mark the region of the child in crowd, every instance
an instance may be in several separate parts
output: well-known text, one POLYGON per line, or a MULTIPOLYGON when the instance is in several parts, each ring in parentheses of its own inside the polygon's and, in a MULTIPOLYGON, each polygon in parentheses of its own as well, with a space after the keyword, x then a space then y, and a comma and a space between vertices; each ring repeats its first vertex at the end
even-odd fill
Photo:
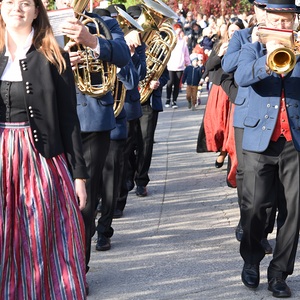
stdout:
MULTIPOLYGON (((203 56, 202 54, 198 54, 198 65, 200 69, 201 75, 202 76, 205 71, 204 60, 203 61, 203 56)), ((203 87, 201 83, 201 79, 200 82, 200 83, 198 87, 197 98, 196 107, 201 104, 201 95, 203 87)))
POLYGON ((198 55, 191 55, 191 65, 187 66, 184 71, 183 74, 182 81, 183 83, 187 82, 186 94, 186 98, 188 102, 188 108, 193 110, 194 111, 195 110, 195 106, 197 99, 198 86, 202 76, 201 69, 198 64, 198 55))

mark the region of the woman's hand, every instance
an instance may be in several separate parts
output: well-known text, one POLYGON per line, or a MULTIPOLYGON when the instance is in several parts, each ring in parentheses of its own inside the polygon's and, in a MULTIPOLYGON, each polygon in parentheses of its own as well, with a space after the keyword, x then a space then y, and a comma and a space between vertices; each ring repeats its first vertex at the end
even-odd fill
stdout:
POLYGON ((85 208, 87 201, 87 195, 86 191, 85 180, 81 179, 75 179, 74 183, 75 187, 75 191, 78 198, 79 206, 80 210, 82 210, 85 208))
POLYGON ((227 42, 225 43, 223 43, 220 48, 218 55, 219 57, 223 57, 221 56, 225 55, 226 52, 228 48, 228 44, 230 43, 227 42))

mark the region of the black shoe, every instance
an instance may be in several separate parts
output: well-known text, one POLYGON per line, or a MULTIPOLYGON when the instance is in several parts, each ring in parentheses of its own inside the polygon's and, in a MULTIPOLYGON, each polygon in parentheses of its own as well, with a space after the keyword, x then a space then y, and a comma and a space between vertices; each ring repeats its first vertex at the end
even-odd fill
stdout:
POLYGON ((221 162, 218 162, 216 159, 215 164, 216 169, 217 168, 221 168, 223 166, 224 162, 225 161, 221 162))
POLYGON ((172 104, 172 108, 176 109, 177 108, 179 107, 177 106, 176 101, 173 101, 172 104))
POLYGON ((238 225, 236 228, 235 233, 237 241, 239 241, 239 243, 242 239, 243 234, 243 230, 241 226, 240 221, 238 225))
POLYGON ((114 211, 113 218, 116 219, 121 218, 123 215, 123 211, 119 209, 115 209, 114 211))
POLYGON ((170 99, 167 99, 165 105, 166 108, 170 107, 170 99))
POLYGON ((96 246, 96 250, 99 251, 105 251, 110 250, 111 247, 110 238, 105 237, 103 234, 98 234, 97 242, 96 246))
POLYGON ((268 290, 272 292, 273 297, 282 298, 292 297, 291 296, 291 291, 284 279, 280 278, 273 278, 269 281, 268 286, 268 290))
POLYGON ((257 288, 259 284, 260 277, 259 270, 259 265, 247 264, 245 263, 243 268, 241 276, 243 284, 247 287, 250 288, 257 288))
POLYGON ((272 248, 267 239, 268 238, 264 238, 261 240, 261 244, 265 251, 265 254, 272 254, 273 249, 272 248))
POLYGON ((147 196, 147 190, 145 186, 137 186, 136 191, 136 195, 140 197, 144 197, 147 196))
POLYGON ((128 191, 128 192, 132 190, 134 187, 134 182, 131 180, 127 180, 126 184, 128 191))

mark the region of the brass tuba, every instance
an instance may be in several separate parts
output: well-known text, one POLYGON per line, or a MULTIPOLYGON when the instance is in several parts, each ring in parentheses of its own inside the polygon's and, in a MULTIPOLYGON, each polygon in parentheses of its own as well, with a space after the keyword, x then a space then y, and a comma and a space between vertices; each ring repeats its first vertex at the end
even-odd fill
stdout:
MULTIPOLYGON (((116 66, 110 63, 94 58, 92 51, 90 48, 83 45, 77 45, 78 51, 81 57, 81 63, 77 65, 76 69, 73 71, 77 88, 83 93, 95 97, 101 97, 113 89, 116 77, 116 66)), ((85 25, 93 23, 95 27, 95 31, 94 35, 107 39, 113 39, 110 31, 105 22, 97 18, 92 18, 82 13, 89 2, 89 0, 79 1, 81 0, 75 0, 72 4, 76 17, 81 20, 82 24, 85 25), (104 36, 100 34, 101 28, 104 33, 104 36)))
POLYGON ((153 90, 150 86, 151 81, 159 79, 163 72, 169 60, 172 51, 176 45, 177 39, 172 27, 173 20, 178 18, 176 14, 169 8, 167 8, 158 2, 150 0, 142 0, 142 8, 145 12, 138 18, 138 23, 142 22, 142 20, 147 19, 149 25, 143 29, 147 32, 143 36, 143 40, 147 46, 146 55, 147 73, 144 79, 139 84, 141 98, 140 101, 142 104, 146 102, 153 90), (156 31, 152 29, 156 27, 156 31), (146 14, 147 18, 144 18, 146 14))
MULTIPOLYGON (((117 6, 115 6, 115 10, 116 9, 118 13, 117 18, 118 23, 124 34, 125 35, 129 34, 131 32, 136 31, 137 36, 140 34, 138 33, 143 31, 143 28, 127 13, 123 10, 117 6)), ((120 80, 116 79, 113 91, 114 103, 114 113, 116 118, 120 113, 121 112, 124 105, 126 94, 126 90, 124 86, 120 80)))
POLYGON ((295 32, 292 30, 288 30, 274 29, 261 26, 258 29, 258 33, 259 39, 261 43, 265 44, 269 41, 275 41, 279 44, 282 44, 282 47, 276 49, 271 53, 269 55, 267 60, 267 64, 270 70, 278 74, 282 74, 290 72, 295 66, 297 58, 296 57, 299 53, 299 47, 298 43, 295 38, 295 32))

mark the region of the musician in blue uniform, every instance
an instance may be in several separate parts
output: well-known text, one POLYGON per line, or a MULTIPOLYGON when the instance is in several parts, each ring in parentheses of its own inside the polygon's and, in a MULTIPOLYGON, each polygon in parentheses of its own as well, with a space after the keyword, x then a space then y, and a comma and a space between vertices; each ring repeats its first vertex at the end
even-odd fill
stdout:
MULTIPOLYGON (((243 195, 241 202, 241 218, 243 234, 240 246, 240 253, 244 261, 244 266, 242 272, 242 282, 249 288, 255 288, 259 285, 260 277, 260 262, 265 257, 265 252, 260 242, 263 234, 267 216, 266 209, 274 206, 273 190, 277 188, 277 177, 284 190, 286 214, 281 226, 277 231, 276 244, 274 249, 273 258, 270 262, 267 275, 268 281, 268 288, 276 298, 291 297, 291 291, 286 282, 287 277, 293 273, 299 235, 300 211, 300 175, 299 163, 300 155, 300 96, 298 89, 300 82, 300 61, 297 57, 295 68, 277 73, 272 69, 272 65, 268 59, 275 49, 285 47, 278 42, 279 38, 273 37, 263 42, 248 43, 243 46, 239 56, 238 66, 235 72, 235 79, 239 87, 248 87, 248 99, 249 105, 244 122, 244 131, 242 144, 244 164, 243 195)), ((293 0, 269 0, 266 8, 266 26, 273 29, 293 30, 295 15, 298 11, 293 0)))
MULTIPOLYGON (((100 194, 102 182, 102 172, 110 144, 110 132, 116 125, 113 108, 114 99, 110 91, 100 96, 90 96, 81 92, 77 88, 77 110, 80 122, 84 156, 88 169, 89 178, 86 183, 87 193, 88 198, 86 207, 82 212, 84 218, 86 230, 86 260, 87 272, 90 258, 91 244, 91 239, 95 232, 95 213, 98 202, 98 195, 100 194)), ((104 23, 110 32, 112 39, 100 37, 94 35, 95 31, 94 24, 83 25, 79 19, 75 18, 68 18, 62 25, 63 33, 73 40, 65 46, 69 51, 72 66, 75 66, 82 61, 77 52, 71 48, 75 43, 86 46, 92 49, 94 57, 104 62, 108 62, 121 68, 127 65, 130 59, 130 53, 124 38, 124 35, 117 21, 109 17, 92 14, 85 11, 84 14, 90 17, 98 19, 104 23)), ((69 7, 69 1, 63 0, 56 0, 57 9, 69 7)), ((101 27, 101 35, 105 34, 101 27)))

